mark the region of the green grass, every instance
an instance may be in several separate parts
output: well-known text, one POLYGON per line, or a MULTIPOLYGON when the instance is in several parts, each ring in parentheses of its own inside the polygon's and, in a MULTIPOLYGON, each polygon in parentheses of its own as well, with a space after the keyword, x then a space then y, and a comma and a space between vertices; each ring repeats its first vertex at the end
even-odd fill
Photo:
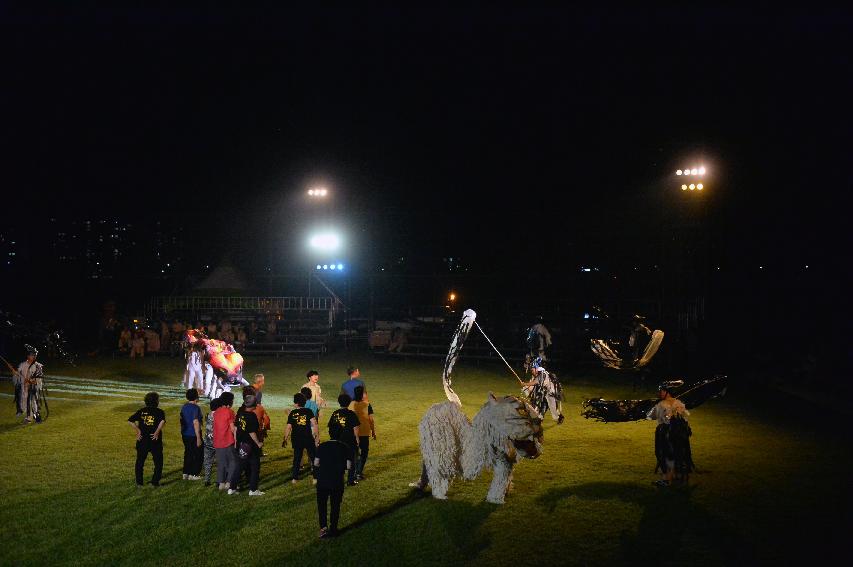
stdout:
MULTIPOLYGON (((824 557, 846 532, 850 506, 850 450, 839 426, 826 426, 817 408, 763 406, 733 386, 731 395, 692 412, 694 458, 700 470, 687 489, 654 489, 653 423, 600 424, 580 418, 580 401, 587 396, 629 397, 631 388, 621 376, 564 376, 567 421, 559 427, 548 417, 543 457, 516 467, 514 489, 502 507, 484 502, 491 474, 471 482, 454 482, 447 501, 418 497, 406 486, 421 471, 416 425, 429 405, 443 400, 439 361, 391 362, 360 353, 358 360, 376 412, 378 441, 372 443, 365 481, 345 493, 341 523, 346 530, 339 539, 318 541, 315 496, 309 481, 290 485, 290 450, 279 446, 290 396, 304 381, 304 371, 316 364, 327 399, 334 398, 350 359, 343 357, 315 361, 249 360, 247 372, 263 371, 268 376, 264 404, 271 410, 273 430, 261 471, 262 498, 231 496, 180 479, 182 456, 176 396, 165 401, 165 486, 137 488, 133 482, 134 436, 125 419, 140 406, 145 387, 119 398, 53 390, 50 420, 35 426, 18 425, 10 398, 0 397, 0 519, 7 530, 0 551, 0 565, 154 565, 257 564, 282 565, 449 565, 669 563, 684 564, 790 563, 798 559, 824 557)), ((47 371, 69 376, 160 384, 159 392, 177 392, 181 365, 177 359, 90 361, 74 368, 51 364, 47 371)), ((454 384, 471 417, 490 391, 515 394, 514 379, 498 366, 478 367, 459 365, 454 384)), ((11 394, 11 384, 3 382, 0 393, 11 394)))

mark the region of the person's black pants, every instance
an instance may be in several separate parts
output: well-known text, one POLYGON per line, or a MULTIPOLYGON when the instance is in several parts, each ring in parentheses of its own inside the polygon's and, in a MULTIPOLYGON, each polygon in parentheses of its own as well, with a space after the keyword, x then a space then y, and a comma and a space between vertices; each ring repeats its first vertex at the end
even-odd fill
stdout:
POLYGON ((356 476, 359 470, 359 447, 353 443, 353 444, 350 448, 349 460, 351 461, 352 465, 348 471, 348 482, 352 482, 356 480, 356 476))
POLYGON ((340 513, 340 509, 344 492, 343 488, 334 490, 317 488, 317 502, 320 528, 329 528, 332 533, 336 533, 338 528, 338 522, 340 513), (331 525, 327 524, 327 503, 331 499, 331 525))
POLYGON ((238 463, 236 467, 230 483, 230 489, 236 490, 240 478, 245 470, 249 480, 249 487, 250 491, 257 491, 259 483, 260 463, 260 449, 256 447, 246 459, 240 459, 238 456, 238 463))
POLYGON ((300 441, 293 439, 293 449, 294 453, 292 471, 292 478, 299 481, 300 475, 300 470, 303 452, 303 451, 307 452, 310 467, 313 475, 313 465, 316 451, 316 447, 313 441, 300 441))
POLYGON ((183 474, 196 476, 200 475, 203 462, 203 447, 198 447, 196 437, 189 437, 183 436, 184 451, 183 470, 183 474))
POLYGON ((136 484, 143 485, 143 474, 144 464, 149 453, 152 455, 154 464, 154 473, 152 479, 152 484, 158 485, 162 477, 163 463, 163 448, 162 441, 148 442, 138 441, 136 445, 137 455, 135 467, 136 484))
POLYGON ((370 436, 360 436, 359 439, 358 472, 359 475, 363 474, 364 467, 368 457, 369 452, 370 436))

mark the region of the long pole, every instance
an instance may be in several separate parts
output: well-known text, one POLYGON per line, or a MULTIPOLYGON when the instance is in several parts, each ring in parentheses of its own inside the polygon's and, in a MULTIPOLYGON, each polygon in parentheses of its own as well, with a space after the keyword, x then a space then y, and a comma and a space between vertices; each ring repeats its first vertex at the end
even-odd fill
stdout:
POLYGON ((489 338, 482 329, 479 324, 476 320, 474 323, 492 347, 494 350, 516 378, 521 385, 524 385, 524 383, 519 377, 515 371, 498 350, 489 338))

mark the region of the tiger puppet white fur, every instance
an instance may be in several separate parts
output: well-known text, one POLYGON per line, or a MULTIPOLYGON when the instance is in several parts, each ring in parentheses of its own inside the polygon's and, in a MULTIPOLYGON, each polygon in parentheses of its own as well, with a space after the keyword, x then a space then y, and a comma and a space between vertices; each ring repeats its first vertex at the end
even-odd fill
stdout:
POLYGON ((431 486, 433 498, 446 499, 449 486, 456 476, 471 480, 479 476, 484 469, 492 469, 493 477, 486 499, 490 503, 502 504, 512 481, 513 467, 519 458, 535 459, 541 454, 543 437, 542 420, 532 407, 521 399, 511 396, 499 398, 490 393, 487 400, 471 422, 463 412, 459 404, 453 401, 447 401, 431 406, 419 423, 420 443, 425 475, 417 486, 424 489, 427 482, 431 486))

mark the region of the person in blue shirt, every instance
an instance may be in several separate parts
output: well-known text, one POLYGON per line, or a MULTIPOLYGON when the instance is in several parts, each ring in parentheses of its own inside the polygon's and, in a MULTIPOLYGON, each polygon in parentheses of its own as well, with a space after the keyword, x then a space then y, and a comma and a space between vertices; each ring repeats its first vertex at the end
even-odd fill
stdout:
POLYGON ((180 415, 181 433, 184 446, 183 480, 201 480, 200 474, 203 462, 202 419, 202 412, 198 405, 199 393, 195 388, 191 388, 186 391, 187 403, 182 407, 180 415))
POLYGON ((299 391, 306 397, 306 402, 304 406, 306 409, 310 409, 319 422, 319 408, 317 403, 312 397, 312 393, 310 388, 304 387, 299 391))
POLYGON ((365 392, 367 391, 365 383, 360 378, 360 372, 358 368, 353 366, 348 368, 347 372, 349 379, 342 384, 341 390, 341 394, 346 394, 353 400, 355 396, 355 387, 361 386, 365 392))

